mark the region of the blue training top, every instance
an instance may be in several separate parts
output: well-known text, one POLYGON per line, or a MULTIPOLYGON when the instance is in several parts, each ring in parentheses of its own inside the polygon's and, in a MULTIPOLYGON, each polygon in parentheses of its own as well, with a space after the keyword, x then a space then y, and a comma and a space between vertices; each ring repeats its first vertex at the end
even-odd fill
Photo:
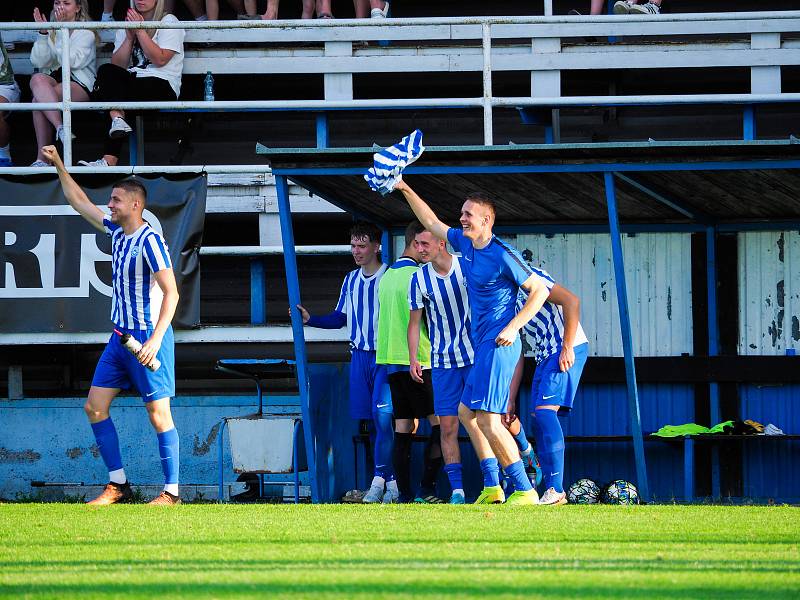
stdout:
POLYGON ((476 347, 489 340, 493 341, 497 336, 515 316, 517 295, 520 287, 531 275, 532 271, 517 250, 494 236, 486 247, 477 249, 472 245, 472 241, 464 236, 462 229, 450 228, 447 233, 447 237, 454 249, 460 252, 463 258, 461 265, 467 281, 467 286, 472 316, 472 336, 476 347))

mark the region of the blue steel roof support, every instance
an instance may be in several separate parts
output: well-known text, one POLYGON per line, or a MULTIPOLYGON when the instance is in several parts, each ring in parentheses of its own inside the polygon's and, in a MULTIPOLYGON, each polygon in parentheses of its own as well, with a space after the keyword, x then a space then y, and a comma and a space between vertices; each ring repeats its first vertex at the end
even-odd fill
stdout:
POLYGON ((625 365, 628 396, 630 425, 634 448, 638 488, 642 497, 648 502, 650 498, 642 431, 632 336, 632 329, 628 304, 627 287, 620 233, 613 173, 604 173, 604 179, 614 268, 625 365))
POLYGON ((675 199, 669 198, 647 186, 630 176, 620 173, 614 173, 615 177, 647 195, 651 198, 662 204, 695 221, 706 222, 712 221, 709 217, 690 208, 685 206, 675 199))
MULTIPOLYGON (((716 242, 716 230, 710 226, 706 230, 706 262, 707 284, 708 356, 719 356, 719 331, 717 285, 716 242)), ((710 421, 709 426, 713 426, 721 422, 720 390, 718 382, 709 382, 710 421)), ((721 496, 719 449, 715 444, 712 448, 711 467, 712 495, 715 499, 721 496)))
MULTIPOLYGON (((310 381, 308 371, 308 364, 302 319, 297 309, 290 310, 302 418, 304 425, 304 437, 309 474, 312 502, 320 502, 320 497, 317 482, 314 431, 309 405, 310 393, 310 381)), ((282 241, 290 308, 301 303, 299 282, 287 178, 283 176, 276 176, 275 181, 277 194, 282 241)))
MULTIPOLYGON (((794 169, 800 169, 800 160, 777 160, 719 161, 684 163, 635 163, 567 164, 468 166, 410 166, 403 170, 405 174, 424 174, 429 175, 446 174, 559 173, 594 173, 643 172, 720 171, 794 169)), ((322 176, 361 175, 367 169, 347 167, 279 168, 273 169, 273 173, 290 177, 308 175, 322 176)))

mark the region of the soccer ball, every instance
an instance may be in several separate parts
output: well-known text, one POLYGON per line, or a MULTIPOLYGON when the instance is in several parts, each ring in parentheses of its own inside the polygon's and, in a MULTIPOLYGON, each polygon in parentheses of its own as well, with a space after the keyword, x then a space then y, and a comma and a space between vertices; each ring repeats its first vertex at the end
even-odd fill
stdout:
POLYGON ((627 505, 636 504, 640 502, 637 488, 630 482, 623 480, 615 480, 608 484, 603 491, 602 502, 609 504, 627 505))
POLYGON ((573 483, 567 490, 567 498, 570 503, 575 504, 593 504, 598 502, 601 494, 601 490, 595 482, 590 479, 584 478, 573 483))

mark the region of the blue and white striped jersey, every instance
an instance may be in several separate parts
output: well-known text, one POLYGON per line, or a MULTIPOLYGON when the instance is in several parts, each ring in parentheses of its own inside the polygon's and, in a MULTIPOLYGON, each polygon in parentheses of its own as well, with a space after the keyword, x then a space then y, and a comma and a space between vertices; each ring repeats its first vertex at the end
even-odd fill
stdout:
POLYGON ((121 227, 104 218, 103 223, 106 231, 111 238, 112 248, 112 298, 111 321, 120 328, 135 330, 150 330, 154 328, 153 320, 157 321, 163 298, 163 293, 152 275, 160 270, 172 268, 168 247, 162 236, 146 223, 130 235, 126 235, 121 227))
MULTIPOLYGON (((540 363, 553 354, 560 353, 563 341, 564 327, 564 319, 562 307, 547 300, 534 318, 523 326, 523 332, 527 337, 529 343, 532 347, 536 364, 540 363)), ((543 279, 548 290, 552 289, 555 284, 554 279, 545 271, 539 268, 532 267, 534 273, 543 279)), ((573 345, 577 346, 588 341, 582 327, 579 322, 573 345)), ((527 294, 524 290, 520 290, 517 301, 517 311, 521 309, 527 298, 527 294)))
POLYGON ((463 258, 454 256, 450 272, 442 277, 437 273, 431 263, 423 265, 411 278, 409 292, 409 305, 412 310, 425 309, 429 337, 431 344, 431 366, 438 368, 453 368, 474 364, 474 351, 471 334, 471 316, 466 281, 462 268, 463 258))
POLYGON ((361 268, 352 271, 345 277, 335 311, 346 315, 351 345, 356 349, 370 351, 375 351, 377 347, 377 337, 379 306, 378 289, 378 283, 388 267, 384 263, 375 273, 368 277, 364 275, 361 268))

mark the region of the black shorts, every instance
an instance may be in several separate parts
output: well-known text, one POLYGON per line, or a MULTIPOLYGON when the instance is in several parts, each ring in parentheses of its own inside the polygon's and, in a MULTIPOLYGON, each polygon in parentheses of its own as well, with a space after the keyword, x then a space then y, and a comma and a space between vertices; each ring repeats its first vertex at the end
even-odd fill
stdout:
MULTIPOLYGON (((52 72, 48 75, 56 81, 56 82, 61 83, 63 79, 63 74, 61 68, 59 68, 52 72)), ((88 89, 85 85, 80 82, 73 76, 71 76, 71 82, 75 83, 86 91, 87 95, 91 94, 92 90, 88 89)))
POLYGON ((414 381, 407 370, 390 374, 388 378, 392 399, 394 419, 422 419, 434 414, 433 397, 433 392, 431 380, 431 370, 427 369, 423 371, 423 384, 414 381))

